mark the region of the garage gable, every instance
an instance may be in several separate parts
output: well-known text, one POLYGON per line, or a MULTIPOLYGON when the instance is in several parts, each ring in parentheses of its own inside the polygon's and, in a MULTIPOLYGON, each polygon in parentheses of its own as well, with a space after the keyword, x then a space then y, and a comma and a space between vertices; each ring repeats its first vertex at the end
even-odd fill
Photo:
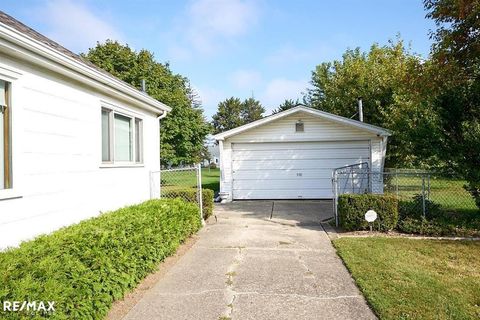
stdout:
POLYGON ((381 136, 387 136, 391 135, 389 131, 385 129, 358 121, 310 108, 299 106, 264 118, 242 126, 220 133, 213 137, 217 140, 222 140, 229 139, 234 140, 236 136, 241 135, 243 139, 252 139, 253 136, 268 133, 271 138, 277 141, 286 141, 290 139, 294 139, 293 141, 308 139, 309 134, 315 135, 317 140, 319 136, 332 137, 335 139, 341 139, 343 135, 350 136, 362 137, 381 136), (296 123, 303 123, 304 130, 303 133, 295 131, 296 123))

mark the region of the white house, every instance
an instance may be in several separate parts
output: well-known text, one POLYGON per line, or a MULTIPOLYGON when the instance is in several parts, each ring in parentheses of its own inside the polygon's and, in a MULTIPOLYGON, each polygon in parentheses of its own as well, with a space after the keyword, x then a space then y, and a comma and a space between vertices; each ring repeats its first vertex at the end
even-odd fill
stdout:
POLYGON ((214 164, 217 166, 221 165, 220 164, 220 159, 219 148, 217 144, 209 144, 211 145, 207 145, 207 149, 210 156, 210 158, 205 160, 204 159, 203 165, 206 166, 211 165, 209 164, 214 164))
POLYGON ((383 171, 387 142, 387 138, 390 134, 388 130, 361 122, 303 106, 299 106, 216 135, 215 139, 219 142, 221 170, 220 192, 227 194, 227 200, 254 199, 318 199, 333 198, 332 185, 332 170, 339 167, 366 162, 371 171, 383 171))
POLYGON ((96 215, 101 212, 150 199, 149 172, 160 168, 159 149, 159 119, 166 115, 170 108, 122 81, 86 62, 80 57, 0 11, 0 230, 0 248, 17 245, 20 241, 96 215))

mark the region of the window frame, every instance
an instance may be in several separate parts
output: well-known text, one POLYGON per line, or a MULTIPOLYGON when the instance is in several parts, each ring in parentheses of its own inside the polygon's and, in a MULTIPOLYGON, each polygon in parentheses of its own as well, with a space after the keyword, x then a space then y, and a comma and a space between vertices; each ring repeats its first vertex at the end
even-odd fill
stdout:
POLYGON ((2 150, 3 164, 2 168, 0 168, 3 172, 2 188, 0 188, 0 191, 13 189, 13 181, 12 158, 12 141, 11 100, 11 94, 12 82, 2 78, 0 78, 1 81, 5 83, 5 105, 0 106, 1 110, 0 111, 3 115, 2 127, 3 133, 3 138, 0 142, 0 146, 2 150))
POLYGON ((144 150, 143 145, 143 118, 127 112, 121 111, 111 106, 102 105, 101 110, 101 167, 110 167, 127 166, 131 167, 138 166, 143 166, 143 154, 144 150), (131 131, 130 141, 129 141, 131 148, 131 160, 115 160, 115 142, 116 138, 115 131, 115 114, 129 119, 131 131), (109 160, 103 160, 103 112, 108 112, 108 121, 109 119, 108 127, 109 139, 108 143, 109 149, 109 160), (139 145, 137 145, 137 135, 136 126, 137 120, 140 124, 139 139, 138 138, 139 145), (139 149, 140 161, 137 161, 137 149, 139 149))

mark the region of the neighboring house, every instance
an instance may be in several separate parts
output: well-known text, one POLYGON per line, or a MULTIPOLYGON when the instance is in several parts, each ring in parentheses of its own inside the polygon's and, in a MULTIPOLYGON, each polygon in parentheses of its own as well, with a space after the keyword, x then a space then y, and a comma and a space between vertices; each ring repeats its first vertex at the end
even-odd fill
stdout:
POLYGON ((0 154, 0 248, 17 245, 19 242, 99 214, 105 211, 150 199, 149 172, 160 168, 159 121, 170 108, 82 59, 78 56, 0 11, 0 154))
POLYGON ((214 164, 218 167, 219 165, 220 167, 220 160, 219 147, 217 144, 207 145, 207 149, 209 153, 210 157, 208 160, 204 160, 203 165, 206 166, 207 166, 213 163, 214 164))
POLYGON ((249 199, 333 199, 332 184, 332 170, 342 166, 366 162, 370 170, 383 171, 387 142, 387 138, 390 134, 388 130, 347 118, 310 108, 299 106, 219 134, 215 135, 215 139, 219 142, 221 167, 220 192, 227 193, 226 200, 249 199))

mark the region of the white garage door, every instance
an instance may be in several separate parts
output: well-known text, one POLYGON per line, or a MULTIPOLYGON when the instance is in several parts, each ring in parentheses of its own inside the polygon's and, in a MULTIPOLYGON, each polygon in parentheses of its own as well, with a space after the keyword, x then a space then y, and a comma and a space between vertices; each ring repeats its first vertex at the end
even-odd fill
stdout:
POLYGON ((332 170, 335 168, 356 163, 366 162, 370 163, 370 145, 368 141, 345 141, 341 142, 291 142, 269 143, 233 143, 232 167, 233 179, 233 199, 317 199, 333 197, 331 184, 332 170))

